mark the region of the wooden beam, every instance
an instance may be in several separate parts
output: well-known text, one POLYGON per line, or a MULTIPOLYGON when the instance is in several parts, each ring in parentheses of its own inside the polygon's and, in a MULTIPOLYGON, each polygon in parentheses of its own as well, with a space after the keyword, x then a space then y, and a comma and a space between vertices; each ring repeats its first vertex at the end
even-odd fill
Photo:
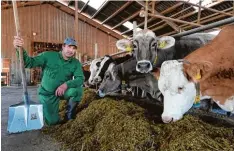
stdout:
POLYGON ((89 0, 84 4, 84 5, 79 12, 80 13, 87 7, 89 2, 91 1, 89 0))
MULTIPOLYGON (((188 10, 189 9, 193 7, 194 6, 191 6, 187 8, 182 10, 182 11, 179 12, 168 17, 172 17, 171 18, 179 14, 183 13, 183 12, 188 10)), ((153 28, 153 27, 158 25, 162 23, 163 22, 165 22, 163 20, 155 24, 150 26, 149 28, 153 28)), ((177 19, 181 19, 179 18, 181 17, 177 18, 177 19)))
MULTIPOLYGON (((201 23, 203 23, 203 24, 210 21, 223 17, 227 16, 226 15, 217 13, 213 14, 212 14, 208 16, 204 17, 201 19, 201 23)), ((229 11, 230 13, 233 9, 234 8, 229 8, 222 11, 225 11, 223 12, 229 11)), ((183 26, 184 26, 185 29, 192 27, 190 26, 180 25, 183 26)), ((195 22, 197 21, 192 21, 195 22)))
POLYGON ((154 15, 155 11, 155 1, 153 1, 152 4, 152 9, 151 11, 154 15))
MULTIPOLYGON (((172 11, 176 8, 182 5, 184 3, 179 3, 173 6, 173 10, 172 7, 169 8, 159 13, 163 14, 168 13, 172 11)), ((125 34, 133 30, 131 29, 130 29, 126 31, 121 33, 121 35, 125 34)), ((148 23, 152 21, 153 20, 155 20, 155 17, 150 18, 147 22, 148 23)), ((138 27, 142 27, 140 26, 144 25, 144 22, 142 22, 142 23, 137 26, 138 27)), ((148 27, 149 28, 150 28, 155 25, 155 24, 148 27)), ((182 10, 184 11, 180 11, 182 12, 188 10, 186 9, 182 10)), ((163 20, 159 22, 160 23, 164 22, 163 21, 163 20)), ((156 1, 156 5, 158 2, 160 1, 156 1)), ((191 5, 190 9, 192 7, 191 5)), ((174 14, 171 16, 172 17, 174 14)), ((178 14, 177 12, 176 14, 178 14)), ((157 22, 156 24, 158 24, 157 22)))
MULTIPOLYGON (((162 19, 175 30, 179 32, 180 30, 177 25, 170 20, 168 20, 162 19)), ((145 3, 142 1, 136 1, 137 3, 144 7, 145 7, 145 3)), ((153 14, 158 15, 162 16, 162 14, 155 10, 155 13, 153 14)), ((151 8, 149 5, 149 10, 151 10, 151 8)))
MULTIPOLYGON (((99 29, 104 32, 107 33, 108 33, 114 37, 118 39, 122 39, 124 37, 119 34, 121 33, 116 32, 105 26, 100 24, 99 22, 95 20, 88 17, 81 13, 80 15, 79 13, 79 19, 86 22, 87 23, 95 27, 101 26, 99 28, 99 29)), ((56 5, 63 6, 60 9, 60 10, 65 12, 69 14, 70 15, 74 15, 75 10, 73 9, 75 8, 67 7, 65 3, 58 0, 56 1, 56 5)), ((53 6, 55 7, 54 4, 53 6)))
MULTIPOLYGON (((226 16, 218 13, 214 13, 216 14, 212 14, 208 16, 201 18, 201 23, 203 24, 207 22, 212 21, 212 20, 220 18, 226 16)), ((188 29, 192 27, 191 25, 186 25, 188 26, 184 25, 180 25, 182 26, 178 26, 182 28, 183 26, 184 29, 188 29)), ((173 31, 162 35, 159 36, 164 36, 174 34, 177 32, 173 31)), ((234 8, 229 8, 222 11, 226 12, 229 11, 230 13, 233 9, 234 8)), ((193 22, 197 22, 195 21, 197 20, 193 21, 193 22)))
MULTIPOLYGON (((27 6, 32 6, 39 5, 42 3, 39 1, 29 1, 31 2, 27 3, 27 6)), ((8 9, 8 8, 12 8, 13 7, 12 4, 8 4, 1 6, 1 10, 8 9)), ((17 8, 22 7, 26 6, 25 5, 25 3, 21 4, 23 3, 17 3, 17 8)))
POLYGON ((181 23, 188 24, 196 26, 202 26, 202 25, 195 23, 193 23, 181 20, 177 19, 174 19, 172 18, 159 15, 157 15, 149 13, 149 16, 156 17, 166 20, 177 22, 181 23))
POLYGON ((132 15, 125 19, 121 22, 115 26, 110 29, 112 30, 118 27, 127 21, 128 21, 133 18, 137 16, 137 14, 138 16, 141 10, 140 10, 136 12, 132 15))
MULTIPOLYGON (((122 32, 121 35, 125 34, 133 30, 134 29, 129 29, 129 30, 122 32)), ((151 18, 146 22, 148 23, 156 18, 153 17, 151 18)), ((142 23, 136 26, 136 28, 141 26, 145 24, 144 23, 143 21, 142 23)))
POLYGON ((106 6, 109 1, 110 0, 108 0, 104 1, 104 2, 98 9, 91 18, 92 19, 106 6))
POLYGON ((120 12, 130 5, 133 1, 129 1, 126 3, 117 10, 110 16, 101 23, 102 24, 103 24, 115 16, 120 12))
MULTIPOLYGON (((201 8, 214 12, 226 15, 227 16, 234 16, 234 14, 226 13, 222 11, 220 11, 210 8, 202 6, 200 6, 201 8)), ((199 7, 199 5, 188 2, 184 1, 182 2, 184 3, 198 7, 199 7)))
POLYGON ((201 12, 201 6, 202 2, 203 1, 199 0, 199 7, 198 16, 197 23, 200 24, 200 20, 201 12))

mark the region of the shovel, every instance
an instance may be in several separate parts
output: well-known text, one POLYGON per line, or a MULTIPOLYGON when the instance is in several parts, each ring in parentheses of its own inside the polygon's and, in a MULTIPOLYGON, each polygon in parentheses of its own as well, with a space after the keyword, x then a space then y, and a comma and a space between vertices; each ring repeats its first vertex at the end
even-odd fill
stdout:
MULTIPOLYGON (((19 52, 20 66, 22 79, 23 91, 23 102, 13 105, 10 106, 9 109, 8 125, 7 130, 10 133, 16 133, 25 131, 41 129, 42 128, 44 124, 43 117, 43 108, 41 104, 37 104, 33 102, 30 102, 28 95, 27 88, 25 70, 24 65, 23 54, 23 50, 20 46, 20 48, 17 48, 19 52)), ((19 26, 18 13, 16 3, 16 1, 12 1, 14 14, 17 36, 20 36, 20 30, 19 26)))

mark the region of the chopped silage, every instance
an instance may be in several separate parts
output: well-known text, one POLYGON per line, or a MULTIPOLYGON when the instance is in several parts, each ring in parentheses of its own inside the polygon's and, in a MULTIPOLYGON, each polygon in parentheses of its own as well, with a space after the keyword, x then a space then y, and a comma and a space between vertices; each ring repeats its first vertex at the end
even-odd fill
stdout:
MULTIPOLYGON (((42 132, 49 135, 64 144, 65 148, 68 148, 72 150, 95 151, 117 150, 126 151, 136 150, 141 151, 152 150, 165 151, 188 150, 225 150, 230 151, 234 150, 234 136, 233 127, 223 127, 212 125, 203 121, 197 117, 187 115, 181 120, 177 122, 169 124, 165 124, 154 121, 152 117, 149 117, 148 110, 136 104, 136 103, 123 100, 117 100, 110 98, 97 99, 95 93, 91 90, 85 90, 83 99, 82 100, 78 107, 78 111, 77 118, 64 124, 44 128, 42 132)), ((65 116, 65 101, 60 106, 61 116, 65 116)))

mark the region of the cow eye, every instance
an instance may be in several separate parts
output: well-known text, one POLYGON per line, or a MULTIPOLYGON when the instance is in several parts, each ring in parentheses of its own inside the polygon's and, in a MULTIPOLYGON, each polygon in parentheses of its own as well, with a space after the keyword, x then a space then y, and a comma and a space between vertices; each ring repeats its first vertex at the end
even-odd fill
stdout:
POLYGON ((152 45, 152 47, 156 47, 157 45, 157 43, 155 41, 152 45))
POLYGON ((184 88, 185 87, 178 87, 178 91, 182 91, 184 88))

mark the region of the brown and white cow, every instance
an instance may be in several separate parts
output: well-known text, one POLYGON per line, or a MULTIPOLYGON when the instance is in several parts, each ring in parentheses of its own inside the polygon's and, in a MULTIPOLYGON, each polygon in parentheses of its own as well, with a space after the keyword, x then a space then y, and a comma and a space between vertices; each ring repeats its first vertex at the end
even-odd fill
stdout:
POLYGON ((218 36, 210 43, 196 50, 183 59, 185 60, 181 62, 176 60, 167 61, 163 63, 161 69, 158 84, 160 90, 164 96, 164 110, 162 115, 162 119, 166 124, 172 121, 176 121, 182 118, 184 113, 186 113, 192 106, 197 95, 198 94, 211 97, 222 109, 229 112, 234 113, 234 25, 228 25, 222 29, 218 36), (200 86, 200 92, 198 93, 195 91, 199 91, 200 86), (196 86, 200 85, 196 90, 196 86))

